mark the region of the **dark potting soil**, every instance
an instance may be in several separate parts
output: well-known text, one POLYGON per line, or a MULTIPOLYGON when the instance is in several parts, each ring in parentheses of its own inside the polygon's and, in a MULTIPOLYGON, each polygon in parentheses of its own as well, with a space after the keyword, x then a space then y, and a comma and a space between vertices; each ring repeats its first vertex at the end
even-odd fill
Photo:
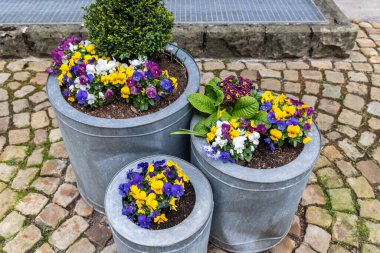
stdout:
POLYGON ((302 144, 298 144, 297 147, 294 147, 290 144, 286 143, 280 148, 275 149, 277 150, 271 151, 269 150, 267 144, 261 138, 260 143, 256 149, 253 154, 253 158, 250 162, 238 160, 237 164, 246 167, 261 169, 267 169, 279 167, 287 164, 291 162, 299 156, 303 149, 304 145, 302 144))
POLYGON ((186 183, 185 186, 185 191, 183 196, 176 202, 177 206, 177 211, 171 210, 168 207, 164 212, 168 221, 160 224, 152 223, 152 230, 159 230, 173 227, 179 224, 189 216, 194 207, 195 203, 196 196, 195 195, 195 191, 191 183, 186 183))
POLYGON ((166 54, 161 55, 153 58, 152 60, 159 64, 160 68, 163 70, 168 70, 170 76, 175 77, 178 81, 178 86, 171 94, 157 102, 154 106, 152 106, 146 111, 141 111, 137 108, 130 104, 126 104, 124 99, 121 98, 120 95, 115 93, 115 97, 113 101, 107 101, 106 105, 102 107, 93 109, 89 107, 82 106, 76 103, 68 103, 78 110, 86 114, 97 117, 101 118, 114 119, 123 119, 132 118, 149 114, 156 112, 168 106, 179 98, 184 91, 186 87, 187 83, 187 73, 186 68, 182 65, 175 59, 166 54))

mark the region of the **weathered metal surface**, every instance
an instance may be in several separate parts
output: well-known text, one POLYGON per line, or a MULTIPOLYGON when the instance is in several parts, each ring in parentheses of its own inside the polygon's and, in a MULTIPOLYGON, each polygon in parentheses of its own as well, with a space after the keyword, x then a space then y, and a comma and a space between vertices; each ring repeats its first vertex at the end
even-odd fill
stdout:
POLYGON ((121 170, 116 175, 108 187, 105 199, 105 207, 108 220, 113 232, 114 239, 118 253, 139 253, 143 252, 154 253, 162 253, 166 252, 175 253, 207 253, 208 240, 211 226, 213 203, 213 199, 211 187, 205 176, 196 168, 191 164, 181 159, 175 157, 164 155, 156 155, 143 158, 128 165, 121 170), (150 230, 142 228, 133 223, 125 216, 121 215, 122 203, 118 188, 119 185, 126 182, 126 172, 131 169, 136 169, 138 163, 143 162, 149 162, 163 159, 169 159, 177 162, 182 169, 189 177, 195 191, 196 197, 196 202, 192 211, 188 217, 181 223, 171 228, 160 230, 150 230))
POLYGON ((188 128, 191 120, 192 110, 187 100, 188 95, 198 91, 200 83, 200 76, 197 64, 189 54, 172 45, 168 45, 166 49, 177 56, 180 61, 184 63, 188 73, 188 83, 184 92, 177 100, 167 107, 155 113, 131 119, 109 119, 99 118, 87 115, 71 107, 63 98, 55 76, 50 76, 47 85, 47 93, 56 115, 66 148, 75 173, 79 190, 84 199, 98 211, 104 212, 104 197, 107 185, 118 170, 127 163, 142 157, 153 154, 164 153, 187 159, 189 155, 189 137, 181 135, 172 136, 170 133, 181 128, 188 128))
MULTIPOLYGON (((314 140, 306 145, 300 155, 292 162, 281 167, 270 169, 254 169, 214 160, 205 156, 201 146, 207 145, 204 138, 192 137, 192 147, 191 162, 203 172, 209 180, 213 189, 215 205, 212 227, 210 238, 211 242, 222 248, 232 252, 260 252, 270 248, 277 244, 288 232, 292 223, 297 207, 321 148, 320 135, 317 127, 313 124, 313 129, 309 134, 314 140)), ((198 122, 200 116, 193 116, 191 128, 198 122)))

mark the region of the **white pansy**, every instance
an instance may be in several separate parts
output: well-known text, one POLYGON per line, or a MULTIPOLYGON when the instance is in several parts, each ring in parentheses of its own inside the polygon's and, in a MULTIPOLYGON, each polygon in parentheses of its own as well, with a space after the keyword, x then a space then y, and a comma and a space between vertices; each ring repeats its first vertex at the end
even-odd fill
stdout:
POLYGON ((99 92, 98 94, 99 98, 104 100, 105 96, 102 92, 99 92))
POLYGON ((251 146, 250 149, 252 152, 256 149, 255 148, 254 146, 251 146))
POLYGON ((95 65, 91 64, 87 64, 86 68, 86 72, 88 73, 95 74, 95 65))
POLYGON ((87 102, 90 106, 91 105, 95 103, 96 99, 95 95, 88 93, 87 102))
POLYGON ((253 143, 254 145, 258 145, 259 143, 260 134, 258 132, 254 132, 248 135, 248 137, 249 141, 253 143))
POLYGON ((73 43, 69 43, 69 50, 72 52, 76 51, 78 48, 78 46, 76 45, 71 44, 73 43))
POLYGON ((76 78, 74 81, 74 85, 72 86, 75 86, 76 89, 86 90, 85 91, 90 88, 89 85, 82 85, 80 82, 80 78, 76 78))
POLYGON ((222 132, 221 128, 218 128, 216 132, 215 133, 216 136, 222 136, 222 132))
POLYGON ((86 47, 90 45, 92 43, 90 41, 86 40, 82 41, 81 42, 80 44, 81 44, 86 47))
POLYGON ((219 136, 217 136, 212 144, 213 147, 217 147, 218 146, 222 148, 226 145, 227 145, 228 141, 229 140, 225 140, 223 139, 219 136))
POLYGON ((130 64, 135 67, 144 64, 147 59, 147 57, 141 57, 141 55, 138 59, 132 60, 129 61, 130 64))
POLYGON ((234 150, 239 154, 243 153, 244 147, 245 149, 245 143, 244 145, 246 138, 245 136, 240 136, 233 139, 234 150))
POLYGON ((107 65, 107 60, 101 59, 100 59, 97 61, 97 65, 95 67, 96 73, 102 75, 107 75, 108 68, 107 65))
POLYGON ((107 67, 109 70, 117 68, 119 64, 118 63, 116 60, 111 60, 113 61, 109 61, 107 64, 107 67))

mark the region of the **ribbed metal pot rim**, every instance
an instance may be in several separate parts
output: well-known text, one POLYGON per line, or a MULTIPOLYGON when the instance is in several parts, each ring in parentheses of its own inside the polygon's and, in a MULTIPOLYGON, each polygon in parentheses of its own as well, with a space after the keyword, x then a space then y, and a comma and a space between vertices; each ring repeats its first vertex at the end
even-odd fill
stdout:
MULTIPOLYGON (((276 168, 266 169, 251 168, 238 165, 238 164, 227 163, 207 157, 202 149, 203 146, 208 144, 204 138, 192 136, 191 139, 192 145, 205 161, 210 164, 213 168, 230 177, 238 179, 243 181, 255 183, 264 183, 271 184, 285 182, 302 175, 310 169, 310 165, 314 163, 318 158, 321 148, 321 139, 318 127, 313 122, 312 129, 308 134, 312 139, 312 141, 305 145, 299 156, 291 162, 285 165, 276 168)), ((194 125, 202 118, 198 115, 194 115, 191 122, 191 129, 193 129, 194 125)))
POLYGON ((138 245, 153 247, 168 247, 189 239, 202 229, 209 219, 213 209, 213 196, 211 187, 205 176, 193 165, 179 158, 168 155, 154 155, 139 159, 127 165, 116 174, 107 189, 105 197, 105 212, 109 221, 110 226, 120 235, 126 240, 138 245), (179 224, 170 228, 159 230, 151 230, 142 228, 135 224, 126 217, 121 214, 122 206, 122 199, 118 192, 118 187, 121 179, 126 183, 126 172, 130 169, 136 169, 138 163, 143 162, 149 162, 163 159, 169 159, 177 163, 189 177, 190 181, 194 188, 196 196, 195 204, 192 211, 188 217, 179 224))
POLYGON ((188 79, 186 88, 178 99, 168 106, 156 112, 146 115, 138 117, 126 119, 110 119, 95 117, 84 113, 71 106, 63 97, 59 86, 56 80, 56 76, 50 75, 48 79, 46 90, 49 99, 55 109, 62 114, 67 117, 83 124, 103 128, 112 128, 116 129, 140 126, 151 124, 159 121, 177 112, 188 105, 187 97, 191 94, 197 92, 199 87, 200 75, 198 66, 192 57, 185 51, 172 44, 168 44, 165 49, 165 51, 175 56, 179 61, 183 63, 187 70, 188 79))

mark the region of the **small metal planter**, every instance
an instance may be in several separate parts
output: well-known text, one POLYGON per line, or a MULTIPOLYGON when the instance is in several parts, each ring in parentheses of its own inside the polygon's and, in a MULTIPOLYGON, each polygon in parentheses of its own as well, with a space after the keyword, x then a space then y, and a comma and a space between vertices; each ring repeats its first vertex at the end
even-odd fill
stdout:
MULTIPOLYGON (((321 147, 320 134, 315 124, 309 135, 313 140, 305 146, 300 155, 292 162, 281 167, 270 169, 254 169, 214 160, 205 156, 202 147, 207 144, 205 138, 192 137, 192 143, 191 162, 203 172, 209 180, 214 193, 215 209, 210 238, 212 243, 226 250, 233 252, 261 252, 273 247, 286 236, 291 226, 299 202, 315 163, 319 155, 321 147)), ((194 116, 191 123, 191 129, 199 121, 200 116, 194 116)))
POLYGON ((209 235, 210 233, 213 209, 213 197, 211 187, 205 176, 196 168, 191 164, 181 159, 166 155, 156 155, 137 160, 123 168, 112 180, 107 190, 105 200, 105 212, 112 230, 114 239, 118 253, 139 253, 143 252, 152 253, 162 253, 166 252, 175 253, 207 253, 209 235), (169 159, 177 163, 189 177, 190 181, 194 188, 196 196, 196 201, 193 209, 189 216, 179 224, 171 228, 159 230, 150 230, 139 227, 121 214, 122 206, 122 200, 118 188, 119 185, 126 182, 126 174, 128 170, 137 168, 137 164, 141 162, 149 162, 164 159, 169 159))
POLYGON ((106 188, 112 178, 124 165, 137 159, 152 154, 165 153, 189 160, 189 137, 184 135, 170 135, 170 133, 181 128, 189 128, 192 115, 192 110, 187 100, 188 95, 198 91, 200 83, 200 74, 197 64, 189 54, 173 45, 168 45, 165 50, 174 55, 185 65, 188 75, 188 81, 187 86, 182 95, 173 103, 160 111, 140 117, 128 119, 108 119, 94 117, 83 113, 70 106, 63 98, 55 76, 49 76, 47 87, 47 95, 53 107, 74 171, 77 180, 77 184, 82 197, 98 211, 104 212, 104 199, 106 188))

